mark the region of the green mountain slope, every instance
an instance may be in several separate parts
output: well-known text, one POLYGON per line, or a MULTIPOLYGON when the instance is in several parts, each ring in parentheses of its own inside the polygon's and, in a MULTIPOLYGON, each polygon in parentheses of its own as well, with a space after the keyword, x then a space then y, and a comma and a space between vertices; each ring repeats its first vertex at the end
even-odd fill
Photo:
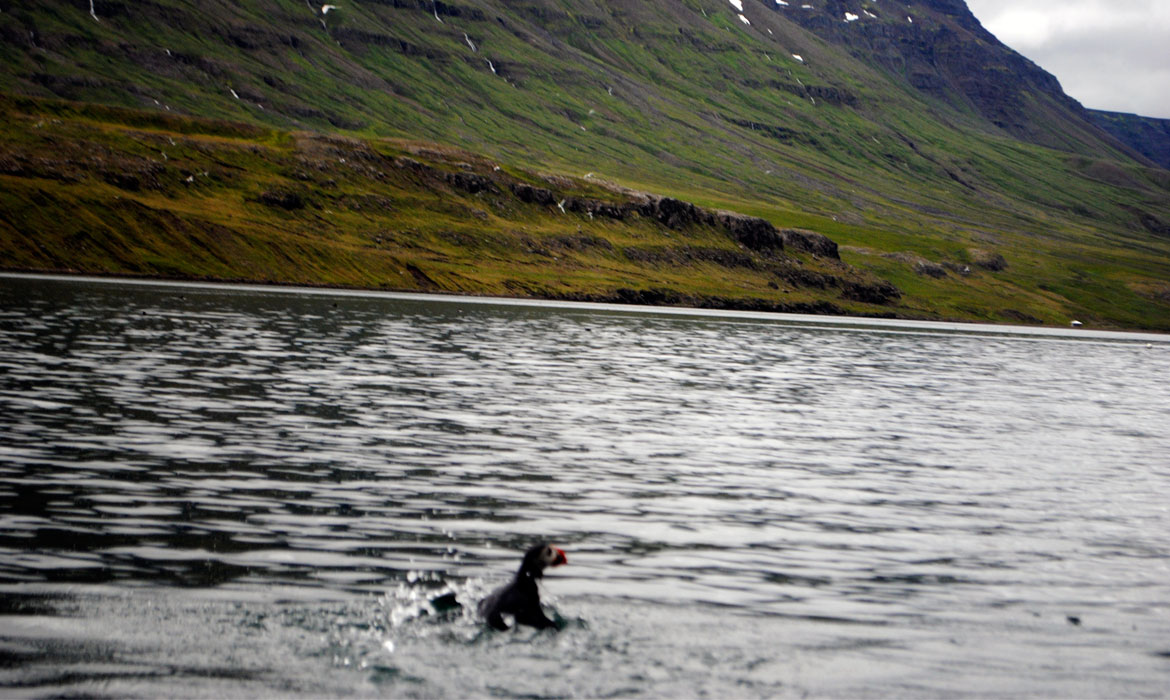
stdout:
POLYGON ((1161 167, 1170 169, 1170 120, 1145 117, 1133 114, 1093 110, 1089 110, 1089 116, 1092 121, 1120 141, 1161 167))
MULTIPOLYGON (((263 127, 247 177, 216 191, 216 204, 273 231, 301 230, 320 243, 354 234, 348 222, 298 221, 333 201, 328 178, 299 179, 291 161, 317 158, 296 131, 346 134, 388 158, 418 142, 442 143, 538 185, 539 174, 557 174, 556 203, 527 202, 552 229, 571 222, 556 206, 565 196, 593 188, 617 202, 632 189, 765 219, 778 229, 817 231, 840 244, 840 274, 797 249, 783 254, 839 282, 796 285, 809 302, 831 302, 836 310, 930 317, 1061 322, 1073 317, 1102 325, 1170 329, 1170 176, 1095 126, 1050 77, 987 35, 958 0, 917 0, 911 3, 814 1, 811 8, 754 0, 634 1, 366 0, 332 8, 289 0, 210 2, 93 0, 29 3, 0 1, 0 90, 8 94, 119 106, 151 113, 209 118, 263 127), (902 292, 864 308, 843 297, 844 279, 875 286, 882 279, 902 292), (264 205, 258 194, 277 190, 299 192, 310 206, 289 210, 264 205)), ((578 216, 570 231, 610 242, 626 273, 576 257, 591 279, 563 287, 554 266, 546 269, 549 284, 447 284, 429 276, 330 275, 320 249, 273 269, 263 278, 406 288, 428 287, 492 293, 611 297, 620 289, 658 290, 638 298, 684 303, 736 296, 710 281, 726 278, 729 267, 687 257, 687 248, 728 246, 679 244, 667 223, 643 215, 643 245, 632 246, 592 218, 578 216), (661 256, 623 252, 632 247, 661 249, 661 256)), ((74 183, 41 176, 29 165, 49 151, 84 153, 99 123, 107 151, 175 169, 143 144, 127 113, 86 116, 57 102, 10 102, 5 189, 51 194, 43 208, 74 207, 96 211, 116 197, 142 200, 152 189, 122 190, 79 158, 41 173, 72 172, 74 183), (61 121, 56 138, 45 144, 33 127, 61 121)), ((411 203, 381 225, 383 240, 444 221, 495 232, 516 230, 528 210, 472 206, 490 219, 452 215, 401 183, 366 177, 346 186, 411 203)), ((3 253, 6 267, 92 269, 59 250, 38 259, 29 240, 57 220, 5 204, 3 253)), ((789 281, 776 275, 740 281, 739 295, 781 308, 789 281)), ((179 211, 195 232, 212 216, 175 189, 150 207, 179 211)), ((150 133, 169 139, 184 130, 213 151, 209 123, 197 119, 156 125, 150 133)), ((440 257, 483 268, 482 247, 447 243, 440 257)), ((172 274, 249 278, 245 270, 212 270, 171 262, 172 274)), ((422 183, 423 188, 450 202, 449 184, 422 183)), ((730 250, 760 256, 725 234, 730 250)), ((450 168, 445 159, 423 159, 427 167, 450 168)), ((100 271, 130 271, 106 259, 100 271)), ((166 270, 139 264, 139 273, 160 274, 166 270)))

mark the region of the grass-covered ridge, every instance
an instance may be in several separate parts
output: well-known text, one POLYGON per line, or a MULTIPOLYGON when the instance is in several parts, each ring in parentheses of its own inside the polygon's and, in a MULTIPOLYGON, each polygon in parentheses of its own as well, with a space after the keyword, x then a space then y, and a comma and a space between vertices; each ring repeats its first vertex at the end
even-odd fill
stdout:
MULTIPOLYGON (((49 101, 0 100, 4 134, 0 139, 0 254, 7 268, 307 284, 819 312, 1064 323, 1070 299, 1087 292, 1104 294, 1114 304, 1127 297, 1146 300, 1165 291, 1155 283, 1137 291, 1123 284, 1095 292, 1090 268, 1074 270, 1082 285, 1061 287, 1059 274, 1034 291, 1023 288, 1001 253, 954 243, 891 252, 851 244, 842 248, 839 261, 815 227, 836 239, 898 244, 901 237, 817 217, 780 217, 766 207, 750 212, 804 227, 776 230, 780 243, 761 242, 739 224, 756 220, 716 208, 696 209, 598 180, 540 173, 450 148, 416 142, 331 137, 205 120, 49 101)), ((1077 316, 1093 319, 1086 304, 1077 316)))
MULTIPOLYGON (((349 3, 323 17, 318 7, 291 0, 242 0, 231 3, 94 1, 95 21, 86 2, 0 2, 0 89, 13 96, 4 102, 0 263, 7 268, 63 269, 587 298, 612 296, 620 289, 658 291, 631 297, 681 303, 832 304, 834 310, 945 318, 1170 328, 1170 178, 1078 126, 1068 153, 1019 140, 955 100, 938 100, 790 22, 773 4, 745 0, 746 26, 725 0, 668 2, 563 0, 434 2, 407 0, 349 3), (788 273, 714 229, 680 234, 661 222, 608 219, 519 200, 511 189, 473 192, 390 165, 406 157, 440 172, 512 178, 567 196, 620 199, 624 188, 766 219, 779 228, 813 230, 838 242, 846 268, 791 249, 783 254, 836 283, 788 273), (843 297, 846 281, 897 286, 902 296, 874 304, 843 297), (754 263, 736 265, 718 250, 747 255, 754 263)), ((946 29, 950 18, 925 1, 911 3, 917 26, 946 29)), ((1037 131, 1064 129, 1076 116, 1064 114, 1037 131)), ((1038 98, 1035 115, 1060 107, 1038 98)))
POLYGON ((169 117, 163 121, 125 110, 22 99, 1 101, 5 137, 0 138, 0 177, 3 181, 0 253, 9 268, 351 286, 358 287, 839 313, 888 314, 898 291, 878 278, 840 262, 832 242, 810 231, 779 231, 762 220, 624 189, 593 179, 543 175, 440 146, 389 140, 375 141, 266 130, 216 121, 169 117))

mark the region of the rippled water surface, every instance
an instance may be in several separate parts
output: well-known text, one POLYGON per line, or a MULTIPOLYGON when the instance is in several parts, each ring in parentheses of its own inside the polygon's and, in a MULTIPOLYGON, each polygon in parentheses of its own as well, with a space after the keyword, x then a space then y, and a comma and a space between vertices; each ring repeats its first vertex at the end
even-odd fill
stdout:
POLYGON ((1170 680, 1170 337, 843 321, 839 319, 677 312, 286 290, 2 277, 0 294, 0 693, 6 696, 797 696, 1167 696, 1170 680), (526 545, 547 537, 568 551, 569 565, 549 571, 543 595, 564 626, 558 632, 490 632, 466 612, 436 613, 427 600, 448 590, 470 603, 509 577, 526 545))

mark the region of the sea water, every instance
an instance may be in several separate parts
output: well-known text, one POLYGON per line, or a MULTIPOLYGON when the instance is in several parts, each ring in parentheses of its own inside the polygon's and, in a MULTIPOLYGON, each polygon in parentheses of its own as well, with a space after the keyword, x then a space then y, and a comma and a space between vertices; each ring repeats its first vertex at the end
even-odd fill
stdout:
POLYGON ((785 697, 1166 696, 1170 689, 1170 344, 1168 336, 562 304, 295 289, 4 276, 0 289, 0 695, 17 696, 164 697, 278 696, 509 697, 630 696, 785 697), (525 547, 546 538, 566 550, 569 564, 549 571, 542 590, 560 631, 490 631, 471 614, 476 600, 511 576, 525 547), (452 591, 465 608, 439 612, 428 601, 452 591))

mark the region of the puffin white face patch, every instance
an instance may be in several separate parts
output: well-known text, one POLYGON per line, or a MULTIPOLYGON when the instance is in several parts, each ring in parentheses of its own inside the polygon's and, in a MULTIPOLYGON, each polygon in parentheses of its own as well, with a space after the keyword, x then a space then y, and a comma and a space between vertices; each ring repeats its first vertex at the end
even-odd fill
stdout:
POLYGON ((540 551, 540 561, 542 568, 554 567, 567 563, 567 558, 562 550, 552 545, 547 545, 540 551))
POLYGON ((541 558, 543 563, 547 567, 553 565, 556 559, 556 554, 554 550, 551 546, 547 546, 543 549, 541 558))

